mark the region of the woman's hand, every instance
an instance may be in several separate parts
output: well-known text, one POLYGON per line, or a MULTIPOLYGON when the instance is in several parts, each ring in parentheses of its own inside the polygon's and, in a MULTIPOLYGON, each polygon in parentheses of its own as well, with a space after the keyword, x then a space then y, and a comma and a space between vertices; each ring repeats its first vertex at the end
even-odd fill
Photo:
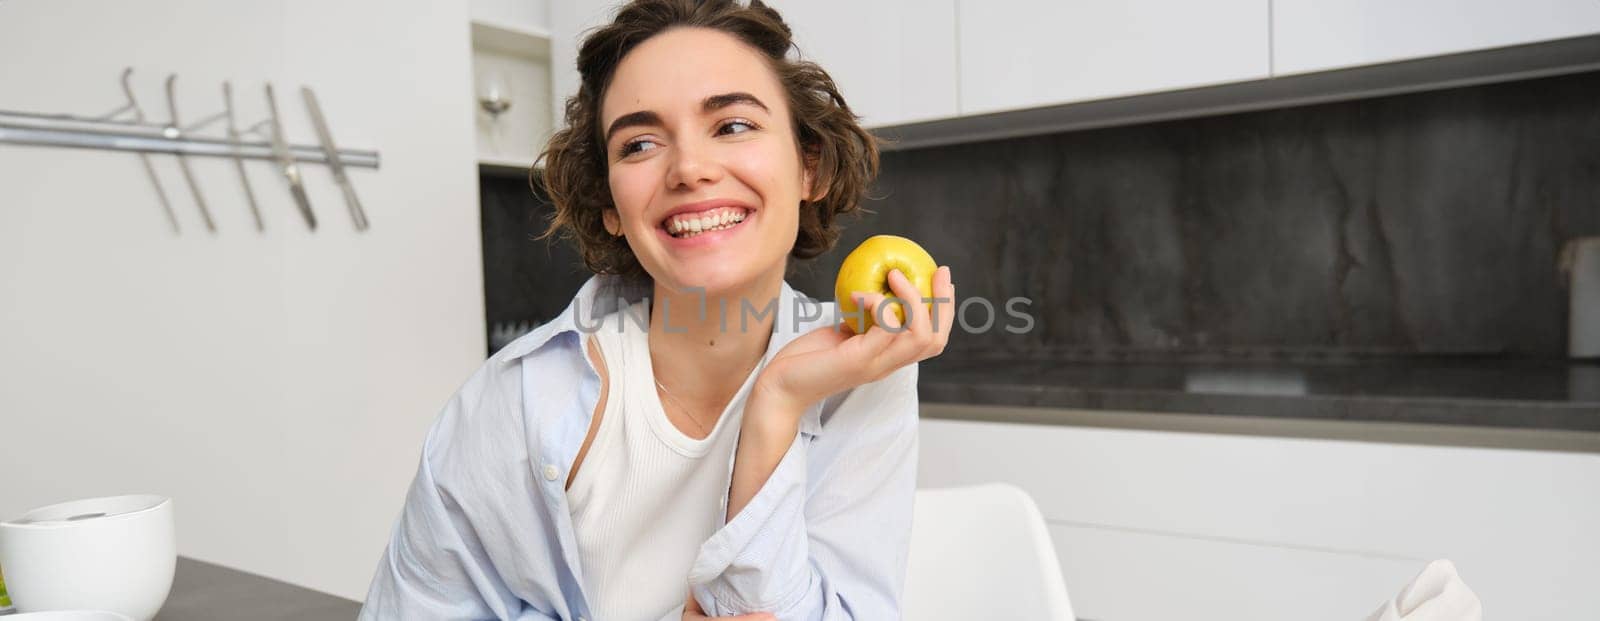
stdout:
POLYGON ((779 410, 796 414, 827 396, 886 377, 902 367, 940 354, 947 344, 955 318, 955 294, 948 266, 938 268, 933 282, 934 310, 922 302, 920 291, 898 270, 892 270, 888 277, 889 286, 897 298, 906 301, 904 325, 884 304, 887 298, 879 293, 853 293, 864 312, 874 312, 877 324, 862 335, 837 325, 817 329, 795 339, 776 354, 758 378, 755 390, 762 400, 785 404, 779 410))
POLYGON ((754 613, 732 617, 707 617, 703 610, 694 597, 691 591, 686 601, 684 612, 682 616, 682 621, 776 621, 776 617, 769 613, 754 613))
MULTIPOLYGON (((731 522, 765 484, 795 440, 800 420, 807 408, 829 396, 885 377, 905 366, 941 353, 948 341, 954 319, 954 289, 948 267, 940 267, 933 280, 934 303, 939 312, 931 312, 912 283, 897 270, 889 273, 888 282, 896 297, 906 301, 904 323, 892 313, 878 313, 879 324, 862 334, 853 334, 839 325, 821 327, 797 338, 777 353, 758 377, 748 401, 735 456, 727 505, 727 520, 731 522)), ((854 294, 865 312, 878 311, 886 298, 881 293, 854 294)))

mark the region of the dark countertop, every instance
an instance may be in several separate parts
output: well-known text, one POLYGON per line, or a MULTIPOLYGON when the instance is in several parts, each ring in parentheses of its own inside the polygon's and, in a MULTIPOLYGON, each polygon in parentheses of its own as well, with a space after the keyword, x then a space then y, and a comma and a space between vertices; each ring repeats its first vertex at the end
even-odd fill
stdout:
POLYGON ((357 617, 361 606, 359 602, 210 563, 179 556, 172 588, 166 601, 154 621, 261 621, 293 619, 299 621, 348 621, 357 617))
POLYGON ((1600 431, 1600 363, 1584 362, 1433 357, 1311 362, 1258 361, 992 362, 936 359, 923 364, 919 392, 924 402, 1258 417, 1399 422, 1545 430, 1600 431))
MULTIPOLYGON (((180 556, 177 560, 173 583, 165 602, 153 621, 279 621, 284 620, 307 621, 348 621, 358 616, 361 606, 359 602, 218 565, 180 556)), ((14 613, 0 612, 0 618, 14 613)))

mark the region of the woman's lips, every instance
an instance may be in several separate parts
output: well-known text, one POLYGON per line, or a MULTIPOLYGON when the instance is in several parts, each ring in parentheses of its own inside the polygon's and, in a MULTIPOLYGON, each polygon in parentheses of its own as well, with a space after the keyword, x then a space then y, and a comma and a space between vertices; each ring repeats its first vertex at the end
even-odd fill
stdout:
POLYGON ((681 248, 696 248, 714 245, 724 241, 741 231, 757 217, 757 212, 753 210, 747 210, 742 221, 734 223, 727 228, 717 230, 703 231, 687 237, 680 237, 672 235, 668 230, 665 222, 657 228, 658 234, 663 237, 670 246, 681 248))

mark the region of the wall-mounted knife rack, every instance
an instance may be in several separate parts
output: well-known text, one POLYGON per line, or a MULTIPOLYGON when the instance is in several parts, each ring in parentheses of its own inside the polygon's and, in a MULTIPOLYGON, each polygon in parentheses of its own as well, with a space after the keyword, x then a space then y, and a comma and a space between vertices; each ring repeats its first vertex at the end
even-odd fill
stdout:
POLYGON ((123 71, 120 84, 127 101, 118 109, 97 118, 0 110, 0 144, 80 148, 138 153, 174 234, 180 230, 171 202, 150 160, 150 153, 177 156, 185 181, 208 230, 216 232, 214 221, 187 161, 188 156, 233 158, 258 232, 265 228, 245 166, 244 160, 271 160, 287 186, 308 228, 315 230, 317 223, 297 165, 302 163, 328 165, 342 191, 356 231, 368 229, 367 217, 345 172, 345 167, 378 168, 380 161, 377 151, 339 149, 335 145, 314 93, 308 88, 300 89, 321 144, 313 146, 287 144, 271 84, 264 87, 271 117, 242 129, 236 124, 231 83, 221 85, 225 110, 185 126, 178 118, 175 90, 176 75, 169 75, 166 82, 168 122, 149 122, 130 87, 132 68, 123 71), (226 120, 226 136, 204 136, 191 133, 226 120), (260 137, 258 141, 244 140, 246 134, 260 137))

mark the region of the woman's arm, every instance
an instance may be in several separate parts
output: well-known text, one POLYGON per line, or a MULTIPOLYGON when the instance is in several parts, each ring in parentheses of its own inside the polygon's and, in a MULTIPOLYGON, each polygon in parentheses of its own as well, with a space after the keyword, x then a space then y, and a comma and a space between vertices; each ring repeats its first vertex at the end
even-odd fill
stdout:
MULTIPOLYGON (((904 328, 891 314, 865 335, 851 335, 827 328, 814 331, 787 345, 762 374, 746 408, 729 491, 726 526, 705 544, 690 579, 700 603, 713 615, 769 610, 782 619, 861 619, 898 618, 915 486, 917 398, 915 362, 942 352, 953 323, 953 312, 932 315, 923 304, 912 304, 904 328), (828 395, 836 395, 827 430, 815 439, 799 431, 801 416, 828 395)), ((947 268, 935 277, 935 297, 945 303, 954 302, 954 291, 947 268)), ((890 286, 906 300, 918 295, 903 275, 891 272, 890 286)), ((877 308, 882 296, 863 296, 863 308, 877 308)))
POLYGON ((442 432, 446 433, 460 402, 457 398, 429 434, 418 470, 371 584, 359 616, 362 621, 418 619, 510 619, 520 612, 507 604, 514 600, 503 589, 500 577, 483 560, 482 551, 484 544, 458 510, 453 509, 441 492, 430 458, 442 432))
MULTIPOLYGON (((364 620, 455 619, 553 620, 577 618, 572 606, 570 573, 562 569, 563 556, 558 525, 545 499, 560 493, 560 482, 530 470, 544 462, 530 452, 527 417, 538 415, 524 410, 524 375, 573 377, 584 365, 579 343, 564 340, 514 361, 492 357, 453 395, 427 433, 417 471, 375 573, 360 618, 364 620)), ((550 409, 564 411, 570 403, 550 403, 550 409)))
POLYGON ((760 490, 797 439, 799 420, 805 410, 795 404, 778 401, 755 391, 746 406, 746 418, 741 427, 730 485, 726 519, 731 521, 760 490))
POLYGON ((910 366, 885 379, 853 390, 824 404, 827 421, 819 435, 798 432, 770 475, 740 511, 703 546, 690 577, 698 601, 713 616, 763 611, 774 613, 778 619, 898 619, 907 558, 915 487, 917 446, 916 366, 910 366))
MULTIPOLYGON (((940 267, 934 277, 934 295, 932 309, 918 302, 907 305, 904 323, 884 308, 885 297, 874 292, 860 296, 859 309, 878 309, 878 325, 863 335, 852 335, 836 326, 814 330, 786 346, 760 376, 748 402, 736 455, 726 517, 731 521, 759 490, 789 450, 805 410, 825 398, 886 377, 910 365, 942 353, 954 324, 954 287, 948 267, 940 267)), ((899 270, 892 270, 888 277, 890 287, 901 300, 918 300, 921 294, 899 270)))

